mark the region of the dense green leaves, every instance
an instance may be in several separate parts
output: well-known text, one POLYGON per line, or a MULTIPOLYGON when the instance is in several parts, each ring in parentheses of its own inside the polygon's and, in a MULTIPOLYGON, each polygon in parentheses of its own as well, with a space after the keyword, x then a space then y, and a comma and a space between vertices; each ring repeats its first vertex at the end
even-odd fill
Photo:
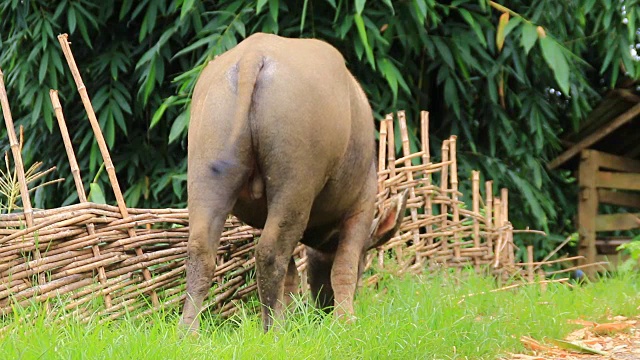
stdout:
POLYGON ((417 141, 418 110, 430 110, 432 145, 451 134, 458 134, 462 172, 478 169, 498 187, 510 187, 510 217, 517 226, 548 228, 553 232, 568 232, 573 206, 566 175, 546 172, 545 163, 558 152, 561 134, 578 126, 606 87, 613 87, 623 78, 637 78, 640 73, 636 45, 639 10, 635 0, 508 1, 462 0, 450 2, 432 0, 388 1, 341 0, 311 1, 269 0, 140 0, 105 1, 89 0, 0 0, 0 65, 4 71, 16 123, 25 127, 25 162, 41 160, 58 167, 58 175, 69 179, 63 184, 41 189, 44 206, 55 206, 75 200, 73 183, 48 98, 48 88, 58 88, 84 179, 96 199, 102 190, 106 202, 114 201, 105 174, 95 175, 103 163, 55 36, 68 31, 72 46, 115 163, 126 199, 131 206, 181 206, 185 204, 186 138, 190 97, 197 78, 206 63, 258 30, 282 35, 321 38, 338 47, 368 95, 377 117, 398 109, 407 109, 412 140, 417 141))

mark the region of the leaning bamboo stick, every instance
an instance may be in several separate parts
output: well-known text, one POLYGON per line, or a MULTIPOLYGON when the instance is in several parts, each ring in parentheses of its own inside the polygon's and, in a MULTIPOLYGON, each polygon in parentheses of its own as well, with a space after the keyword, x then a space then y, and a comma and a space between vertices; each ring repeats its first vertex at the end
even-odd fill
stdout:
MULTIPOLYGON (((0 69, 0 100, 10 145, 14 161, 14 167, 17 174, 23 207, 23 211, 26 221, 27 228, 34 226, 33 215, 33 210, 31 205, 21 153, 20 144, 17 138, 8 100, 8 96, 6 91, 2 69, 0 69)), ((44 274, 38 274, 38 284, 43 285, 46 281, 44 274)), ((41 259, 41 254, 39 250, 35 248, 34 253, 34 258, 41 259)))
MULTIPOLYGON (((50 92, 50 97, 58 123, 69 162, 79 200, 82 203, 87 201, 83 184, 81 177, 79 168, 69 134, 66 124, 61 104, 58 95, 58 91, 51 89, 50 92)), ((98 278, 101 283, 106 283, 106 277, 104 267, 98 267, 98 278)), ((95 233, 95 227, 93 223, 88 223, 86 226, 88 234, 93 236, 95 233)), ((95 258, 100 257, 100 248, 96 245, 92 245, 92 251, 95 258)), ((110 294, 106 294, 104 299, 106 308, 109 309, 111 306, 111 298, 110 294)))
MULTIPOLYGON (((111 159, 108 148, 105 141, 85 86, 83 82, 70 48, 70 44, 67 39, 68 34, 60 34, 58 38, 64 54, 72 73, 86 111, 103 159, 117 203, 118 207, 123 218, 128 218, 129 216, 125 201, 116 175, 115 168, 111 159)), ((153 306, 158 306, 159 302, 156 292, 152 291, 150 294, 153 306)), ((151 275, 148 269, 144 268, 142 272, 145 280, 151 280, 151 275)), ((128 228, 128 234, 132 237, 136 235, 134 228, 128 228)), ((142 249, 138 247, 135 251, 138 256, 142 255, 142 249)))

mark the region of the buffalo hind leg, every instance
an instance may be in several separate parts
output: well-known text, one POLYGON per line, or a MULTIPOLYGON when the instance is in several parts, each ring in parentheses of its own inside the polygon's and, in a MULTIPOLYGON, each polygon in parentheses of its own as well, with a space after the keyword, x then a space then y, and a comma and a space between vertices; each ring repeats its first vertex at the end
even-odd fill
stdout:
POLYGON ((190 184, 189 191, 189 219, 190 229, 187 249, 186 272, 186 297, 180 325, 188 331, 195 332, 199 326, 199 315, 204 299, 209 291, 216 266, 216 254, 225 222, 228 215, 231 210, 236 199, 236 195, 244 178, 245 173, 238 173, 236 177, 228 176, 221 180, 217 179, 195 181, 190 184), (218 181, 217 186, 214 181, 218 181))
POLYGON ((262 306, 263 329, 266 333, 274 324, 274 319, 282 320, 284 287, 286 274, 292 258, 293 252, 305 229, 308 221, 311 201, 304 201, 291 196, 296 201, 282 201, 285 197, 274 198, 273 205, 269 205, 269 214, 264 228, 255 250, 257 280, 259 296, 262 306))
POLYGON ((355 320, 354 316, 353 303, 355 292, 360 274, 362 257, 365 250, 365 245, 368 238, 371 224, 372 215, 366 211, 360 211, 345 220, 340 231, 340 238, 331 272, 331 283, 335 295, 334 304, 335 302, 334 315, 338 318, 344 318, 349 322, 355 320))
POLYGON ((334 301, 334 294, 331 282, 331 270, 334 259, 334 254, 330 253, 326 253, 309 247, 306 247, 309 283, 312 297, 317 307, 322 310, 328 313, 332 310, 334 301))

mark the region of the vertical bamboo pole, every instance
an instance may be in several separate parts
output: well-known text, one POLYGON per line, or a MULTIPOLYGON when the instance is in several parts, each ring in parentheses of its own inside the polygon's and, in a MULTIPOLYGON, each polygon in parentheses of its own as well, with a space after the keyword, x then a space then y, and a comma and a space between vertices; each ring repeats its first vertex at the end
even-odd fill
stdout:
POLYGON ((486 222, 485 228, 487 244, 489 249, 493 249, 493 230, 492 232, 493 225, 492 218, 493 200, 492 181, 485 181, 485 205, 484 210, 485 208, 485 224, 486 222))
MULTIPOLYGON (((379 140, 378 163, 378 172, 383 172, 386 168, 386 157, 387 135, 387 121, 385 120, 380 121, 379 140)), ((384 184, 385 176, 378 176, 378 193, 382 193, 384 190, 384 184)))
MULTIPOLYGON (((501 230, 497 230, 497 239, 495 244, 494 257, 495 257, 494 268, 498 268, 501 258, 501 249, 503 237, 501 230)), ((500 198, 494 198, 494 217, 496 226, 495 229, 499 229, 501 222, 501 202, 500 198)))
MULTIPOLYGON (((441 155, 443 164, 441 171, 441 176, 440 191, 442 196, 449 198, 448 189, 448 174, 449 164, 446 163, 449 161, 449 140, 444 140, 442 146, 441 155)), ((440 212, 442 217, 441 223, 441 227, 440 231, 444 231, 447 226, 448 214, 448 208, 446 202, 443 202, 440 207, 441 207, 440 212)), ((446 239, 441 240, 443 250, 448 249, 448 244, 446 239)))
MULTIPOLYGON (((395 137, 394 130, 393 117, 390 113, 385 120, 387 123, 387 164, 389 171, 389 177, 392 178, 396 176, 395 162, 395 137)), ((391 190, 390 188, 392 194, 396 194, 397 190, 395 186, 392 185, 391 190)))
MULTIPOLYGON (((18 178, 20 193, 23 205, 23 212, 25 216, 26 224, 27 228, 33 227, 34 223, 33 216, 33 211, 29 196, 24 167, 21 155, 20 143, 17 138, 8 100, 8 96, 6 91, 2 69, 0 69, 0 101, 7 132, 9 138, 9 142, 13 157, 15 170, 18 178)), ((47 282, 43 273, 37 273, 37 281, 38 285, 43 285, 47 282)), ((35 261, 41 259, 41 253, 36 245, 33 253, 35 261)))
MULTIPOLYGON (((423 165, 426 165, 430 163, 430 155, 429 132, 429 115, 428 111, 421 111, 421 142, 423 155, 422 158, 423 165)), ((432 213, 432 200, 431 179, 431 173, 425 170, 424 174, 426 191, 424 193, 424 197, 425 203, 424 208, 426 217, 431 217, 432 213)), ((427 233, 430 234, 434 231, 430 223, 426 228, 427 233)), ((433 245, 433 239, 430 235, 427 239, 427 245, 433 245)))
MULTIPOLYGON (((514 250, 514 246, 512 236, 512 232, 510 228, 505 231, 506 251, 506 257, 509 264, 512 265, 515 263, 514 250)), ((508 195, 508 189, 502 187, 501 191, 502 211, 502 222, 501 226, 506 226, 509 224, 508 195)))
MULTIPOLYGON (((403 156, 407 157, 411 154, 408 131, 407 127, 405 111, 398 111, 397 115, 400 127, 402 143, 403 156)), ((413 237, 413 243, 417 246, 420 242, 419 228, 411 230, 413 237)), ((411 207, 410 210, 411 218, 414 223, 418 223, 418 215, 416 207, 411 207)), ((415 187, 411 185, 409 193, 409 199, 415 199, 415 187)), ((413 174, 411 171, 407 171, 407 181, 412 182, 413 180, 413 174)), ((422 258, 419 252, 416 252, 416 262, 421 264, 422 258)), ((411 167, 411 160, 407 159, 403 162, 405 167, 411 167)))
MULTIPOLYGON (((392 120, 392 114, 387 114, 385 119, 380 122, 379 156, 378 171, 382 171, 387 169, 386 156, 388 133, 387 128, 389 124, 391 118, 392 120)), ((381 268, 384 266, 384 251, 378 249, 377 253, 378 263, 381 268)), ((381 176, 383 177, 379 177, 379 193, 385 190, 384 180, 385 180, 385 176, 381 176)), ((379 214, 382 214, 383 208, 383 203, 380 204, 379 214)), ((386 176, 386 178, 390 177, 390 174, 386 176)))
MULTIPOLYGON (((458 200, 458 186, 457 163, 457 136, 453 135, 449 139, 449 145, 451 165, 450 181, 451 185, 452 210, 453 218, 453 223, 455 227, 458 227, 460 222, 458 200)), ((455 231, 454 234, 454 255, 456 259, 460 259, 460 241, 459 232, 455 231)))
MULTIPOLYGON (((50 92, 50 97, 61 133, 66 151, 79 200, 82 203, 87 202, 85 191, 81 177, 79 168, 66 124, 61 104, 58 95, 58 91, 51 89, 50 92)), ((98 267, 98 278, 101 284, 106 284, 106 274, 103 266, 98 267)), ((86 224, 88 235, 95 235, 95 227, 93 223, 86 224)), ((107 293, 104 298, 105 302, 105 306, 108 310, 112 306, 111 301, 111 296, 107 293)), ((98 245, 93 245, 92 247, 93 257, 100 257, 100 250, 98 245)))
MULTIPOLYGON (((395 136, 394 131, 393 116, 389 115, 386 119, 387 123, 387 153, 388 165, 390 172, 390 178, 395 177, 397 173, 395 167, 395 136)), ((403 255, 403 251, 402 246, 395 247, 396 256, 398 263, 401 264, 403 263, 402 257, 403 255)), ((397 194, 397 188, 395 185, 391 185, 391 194, 397 194)))
MULTIPOLYGON (((474 248, 480 248, 479 219, 478 219, 481 215, 479 210, 480 202, 480 193, 479 189, 480 177, 479 171, 474 170, 472 173, 472 201, 473 223, 473 234, 474 248)), ((479 260, 478 256, 474 256, 475 269, 479 272, 479 260)))
MULTIPOLYGON (((70 49, 70 44, 67 39, 68 34, 60 34, 58 38, 76 84, 95 136, 104 161, 105 167, 109 177, 117 203, 119 209, 123 219, 129 218, 128 212, 116 174, 108 149, 88 95, 87 90, 84 84, 70 49)), ((150 292, 153 307, 159 306, 159 301, 155 289, 150 292)), ((142 273, 145 281, 151 280, 151 273, 147 268, 143 268, 142 273)), ((126 230, 131 238, 136 236, 135 230, 131 227, 126 230)), ((134 250, 137 256, 143 255, 142 249, 139 247, 134 250)))

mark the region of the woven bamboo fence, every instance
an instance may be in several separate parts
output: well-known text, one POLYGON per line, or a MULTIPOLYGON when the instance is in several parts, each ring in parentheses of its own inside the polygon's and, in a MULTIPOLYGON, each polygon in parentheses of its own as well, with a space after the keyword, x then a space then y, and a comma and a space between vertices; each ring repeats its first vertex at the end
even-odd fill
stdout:
MULTIPOLYGON (((50 312, 59 312, 82 320, 97 316, 104 320, 115 319, 129 313, 140 318, 160 309, 176 308, 184 301, 186 247, 189 229, 187 209, 134 209, 126 206, 110 156, 92 108, 88 94, 74 60, 65 34, 58 37, 79 91, 100 148, 118 206, 95 204, 87 200, 57 92, 51 90, 51 98, 68 156, 79 199, 79 204, 47 210, 32 209, 18 141, 15 132, 1 70, 0 75, 0 97, 22 201, 22 213, 0 214, 0 314, 8 315, 16 308, 42 302, 50 312)), ((369 256, 367 266, 385 267, 392 260, 396 271, 417 273, 429 269, 446 267, 488 269, 494 272, 521 271, 514 263, 513 229, 508 219, 508 192, 503 188, 497 198, 493 193, 491 181, 481 184, 478 171, 471 173, 472 204, 462 204, 456 153, 456 137, 452 136, 441 144, 441 158, 437 161, 431 156, 428 132, 429 120, 427 111, 421 114, 421 151, 411 153, 405 112, 398 112, 396 120, 390 115, 380 122, 378 203, 380 207, 395 193, 409 188, 407 212, 397 236, 369 256), (402 157, 396 158, 396 138, 401 140, 402 157), (399 136, 394 135, 394 124, 398 124, 399 136)), ((226 317, 238 309, 238 302, 250 296, 255 290, 253 249, 261 231, 243 224, 234 217, 228 217, 217 255, 218 265, 206 306, 213 311, 226 317)), ((301 292, 306 290, 306 260, 303 247, 299 246, 294 253, 302 281, 301 292)), ((365 283, 374 283, 378 278, 374 275, 366 278, 365 283)))

